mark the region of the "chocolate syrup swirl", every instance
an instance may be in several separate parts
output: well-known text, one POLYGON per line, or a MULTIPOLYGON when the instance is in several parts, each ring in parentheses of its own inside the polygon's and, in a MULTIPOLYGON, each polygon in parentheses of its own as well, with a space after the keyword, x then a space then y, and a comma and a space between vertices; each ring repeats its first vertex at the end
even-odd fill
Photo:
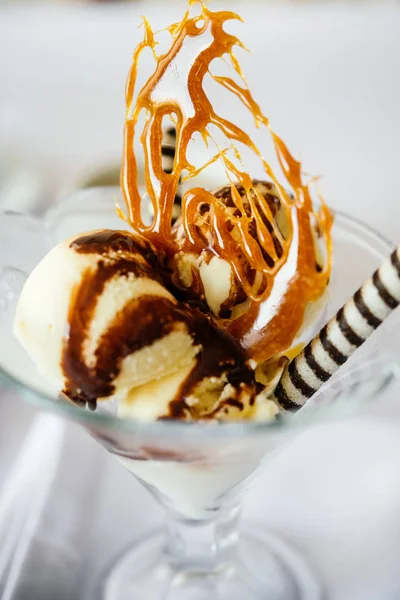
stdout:
POLYGON ((66 381, 63 394, 80 405, 87 403, 91 408, 95 408, 97 399, 111 396, 115 390, 114 382, 120 372, 123 360, 128 356, 152 344, 178 329, 184 327, 192 337, 194 346, 200 347, 193 368, 170 406, 170 413, 165 417, 184 418, 189 409, 184 399, 193 393, 199 382, 208 377, 219 377, 227 371, 227 380, 239 390, 241 386, 248 385, 251 392, 253 384, 252 373, 245 363, 246 357, 238 342, 227 332, 217 327, 210 317, 195 308, 166 297, 151 295, 142 295, 131 300, 116 315, 99 340, 93 366, 87 366, 84 354, 84 344, 89 335, 90 325, 95 315, 96 305, 106 286, 115 277, 127 277, 132 274, 138 278, 143 277, 162 281, 161 266, 158 262, 158 273, 150 263, 158 261, 158 256, 147 241, 133 236, 127 232, 104 230, 79 237, 70 244, 71 249, 79 253, 91 253, 98 257, 96 266, 88 268, 74 291, 69 311, 69 334, 65 341, 62 359, 62 366, 66 381))

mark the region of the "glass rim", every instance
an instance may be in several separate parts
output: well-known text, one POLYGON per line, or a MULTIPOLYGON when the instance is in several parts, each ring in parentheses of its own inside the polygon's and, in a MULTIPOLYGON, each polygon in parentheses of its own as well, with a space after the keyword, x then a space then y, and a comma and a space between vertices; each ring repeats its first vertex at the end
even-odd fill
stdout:
MULTIPOLYGON (((311 418, 305 413, 314 414, 315 410, 304 411, 301 419, 294 419, 290 416, 268 421, 241 420, 231 421, 207 422, 175 420, 150 421, 121 418, 111 414, 83 409, 64 399, 52 396, 36 390, 8 372, 0 364, 0 378, 7 386, 21 392, 21 396, 26 396, 29 403, 36 406, 65 416, 72 420, 89 426, 127 433, 171 436, 187 433, 191 435, 198 435, 217 438, 222 436, 235 437, 247 434, 265 433, 267 431, 287 428, 296 421, 304 424, 311 418)), ((361 220, 338 210, 332 210, 336 223, 349 226, 374 240, 375 244, 383 246, 388 255, 395 245, 382 234, 361 220)), ((387 363, 378 359, 369 361, 375 364, 379 361, 387 372, 400 378, 400 364, 391 358, 387 363)))

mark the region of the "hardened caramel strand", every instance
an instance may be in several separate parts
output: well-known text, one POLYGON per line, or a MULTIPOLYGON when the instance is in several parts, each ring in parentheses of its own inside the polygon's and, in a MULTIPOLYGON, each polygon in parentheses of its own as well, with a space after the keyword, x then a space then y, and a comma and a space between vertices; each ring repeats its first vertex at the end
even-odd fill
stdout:
POLYGON ((306 305, 322 296, 329 279, 331 263, 331 214, 322 200, 318 213, 314 211, 308 184, 304 183, 299 162, 294 159, 284 143, 272 130, 267 119, 252 96, 233 51, 235 47, 244 48, 240 40, 224 30, 224 23, 241 18, 231 11, 211 12, 201 0, 190 0, 189 4, 200 6, 200 14, 192 17, 189 10, 180 22, 167 27, 172 39, 170 48, 165 54, 157 55, 155 37, 149 23, 144 19, 145 38, 136 49, 126 91, 127 113, 126 117, 124 158, 121 183, 128 211, 127 218, 133 229, 170 254, 179 250, 199 254, 206 246, 230 264, 237 281, 250 300, 249 312, 235 322, 226 325, 252 355, 267 357, 288 347, 301 327, 306 305), (253 116, 257 127, 263 125, 271 137, 286 180, 285 185, 280 184, 274 172, 248 134, 235 124, 216 113, 203 88, 205 75, 210 75, 216 83, 236 96, 253 116), (222 160, 231 188, 233 201, 240 214, 235 217, 212 192, 199 187, 188 190, 182 200, 182 224, 185 234, 178 247, 171 225, 173 205, 180 178, 187 179, 195 176, 215 160, 222 160), (190 67, 186 83, 192 106, 192 114, 187 116, 177 97, 162 101, 155 98, 154 91, 188 39, 200 36, 208 32, 211 40, 199 53, 190 67), (228 154, 233 151, 235 158, 241 157, 235 147, 236 143, 243 144, 259 158, 267 176, 277 187, 281 204, 286 216, 289 234, 284 238, 267 203, 253 185, 251 176, 236 166, 228 154), (291 278, 275 315, 265 328, 261 325, 254 329, 260 303, 268 298, 277 274, 287 261, 293 241, 294 225, 297 239, 297 266, 295 275, 291 278), (137 183, 137 166, 133 147, 139 115, 145 111, 145 124, 140 138, 144 150, 146 188, 152 204, 154 217, 150 225, 144 224, 141 213, 141 198, 137 183), (188 145, 193 136, 200 134, 206 143, 214 142, 209 126, 215 126, 226 138, 226 148, 217 148, 215 156, 200 168, 190 163, 187 157, 188 145), (171 174, 163 172, 161 151, 163 117, 172 117, 177 131, 175 160, 171 174), (154 71, 137 95, 133 106, 136 80, 140 56, 147 47, 152 51, 156 64, 154 71), (212 75, 209 68, 213 60, 229 56, 233 67, 242 82, 241 86, 230 78, 212 75), (208 205, 210 212, 210 234, 206 243, 195 224, 203 204, 208 205), (326 241, 327 260, 317 268, 316 250, 311 219, 315 220, 315 228, 326 241), (248 279, 248 270, 244 269, 238 246, 252 269, 262 273, 266 282, 261 289, 248 279), (243 186, 252 214, 246 214, 236 184, 243 186), (258 236, 250 235, 249 227, 252 220, 258 236), (239 232, 239 241, 231 236, 232 226, 239 232), (291 188, 293 197, 285 190, 291 188))

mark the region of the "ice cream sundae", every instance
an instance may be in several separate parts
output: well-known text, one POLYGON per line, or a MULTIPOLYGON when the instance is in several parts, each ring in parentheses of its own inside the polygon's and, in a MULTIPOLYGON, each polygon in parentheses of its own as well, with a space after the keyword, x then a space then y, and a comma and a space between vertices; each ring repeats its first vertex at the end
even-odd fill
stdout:
POLYGON ((240 18, 230 11, 212 12, 203 2, 194 0, 181 22, 169 26, 170 45, 165 53, 158 53, 157 39, 148 22, 144 19, 144 38, 135 51, 127 85, 124 153, 121 184, 127 210, 119 209, 122 230, 100 230, 78 233, 52 250, 34 269, 21 294, 15 317, 14 333, 39 369, 70 402, 93 409, 112 404, 121 418, 144 420, 173 419, 193 420, 274 419, 280 406, 270 397, 286 364, 301 346, 302 335, 321 312, 330 275, 332 216, 322 199, 312 201, 312 181, 306 181, 300 166, 272 128, 248 88, 234 51, 243 47, 239 39, 225 31, 224 23, 240 18), (206 91, 208 79, 239 102, 271 141, 282 172, 281 181, 242 126, 216 112, 206 91), (218 189, 190 185, 190 181, 218 161, 223 167, 224 177, 218 189), (175 146, 168 169, 163 164, 162 149, 166 118, 175 125, 175 146), (139 140, 143 152, 149 220, 143 213, 143 194, 138 185, 137 146, 139 140), (136 84, 144 50, 150 50, 155 62, 141 89, 136 84), (211 154, 205 164, 197 165, 192 152, 193 143, 205 145, 211 154), (213 65, 222 59, 231 63, 232 77, 214 74, 213 65), (263 177, 254 178, 245 164, 249 154, 256 160, 263 177), (203 44, 193 60, 186 62, 186 49, 200 40, 203 44))

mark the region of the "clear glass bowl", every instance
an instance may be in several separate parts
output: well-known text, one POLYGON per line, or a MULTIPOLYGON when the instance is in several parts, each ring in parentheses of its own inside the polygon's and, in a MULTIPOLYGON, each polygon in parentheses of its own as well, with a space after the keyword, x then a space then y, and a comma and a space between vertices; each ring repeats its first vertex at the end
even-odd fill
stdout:
MULTIPOLYGON (((111 600, 190 600, 224 599, 313 600, 321 597, 322 590, 303 557, 286 543, 272 535, 259 534, 256 528, 238 528, 241 501, 252 480, 281 448, 307 427, 316 427, 322 421, 349 417, 362 409, 368 399, 378 400, 382 389, 390 386, 399 373, 394 361, 376 350, 388 346, 391 334, 390 328, 382 327, 300 412, 293 416, 270 423, 245 422, 214 424, 167 422, 145 423, 118 419, 109 412, 91 412, 74 406, 58 398, 34 368, 12 335, 12 321, 18 295, 28 274, 44 254, 56 243, 74 233, 102 227, 122 228, 112 205, 120 196, 118 188, 95 188, 79 192, 53 208, 40 220, 27 215, 5 212, 0 215, 0 377, 29 402, 78 422, 144 484, 166 509, 167 516, 165 529, 150 536, 123 554, 101 582, 95 596, 111 600)), ((325 318, 331 317, 391 251, 392 245, 364 224, 338 212, 333 229, 334 255, 332 276, 325 318)))

